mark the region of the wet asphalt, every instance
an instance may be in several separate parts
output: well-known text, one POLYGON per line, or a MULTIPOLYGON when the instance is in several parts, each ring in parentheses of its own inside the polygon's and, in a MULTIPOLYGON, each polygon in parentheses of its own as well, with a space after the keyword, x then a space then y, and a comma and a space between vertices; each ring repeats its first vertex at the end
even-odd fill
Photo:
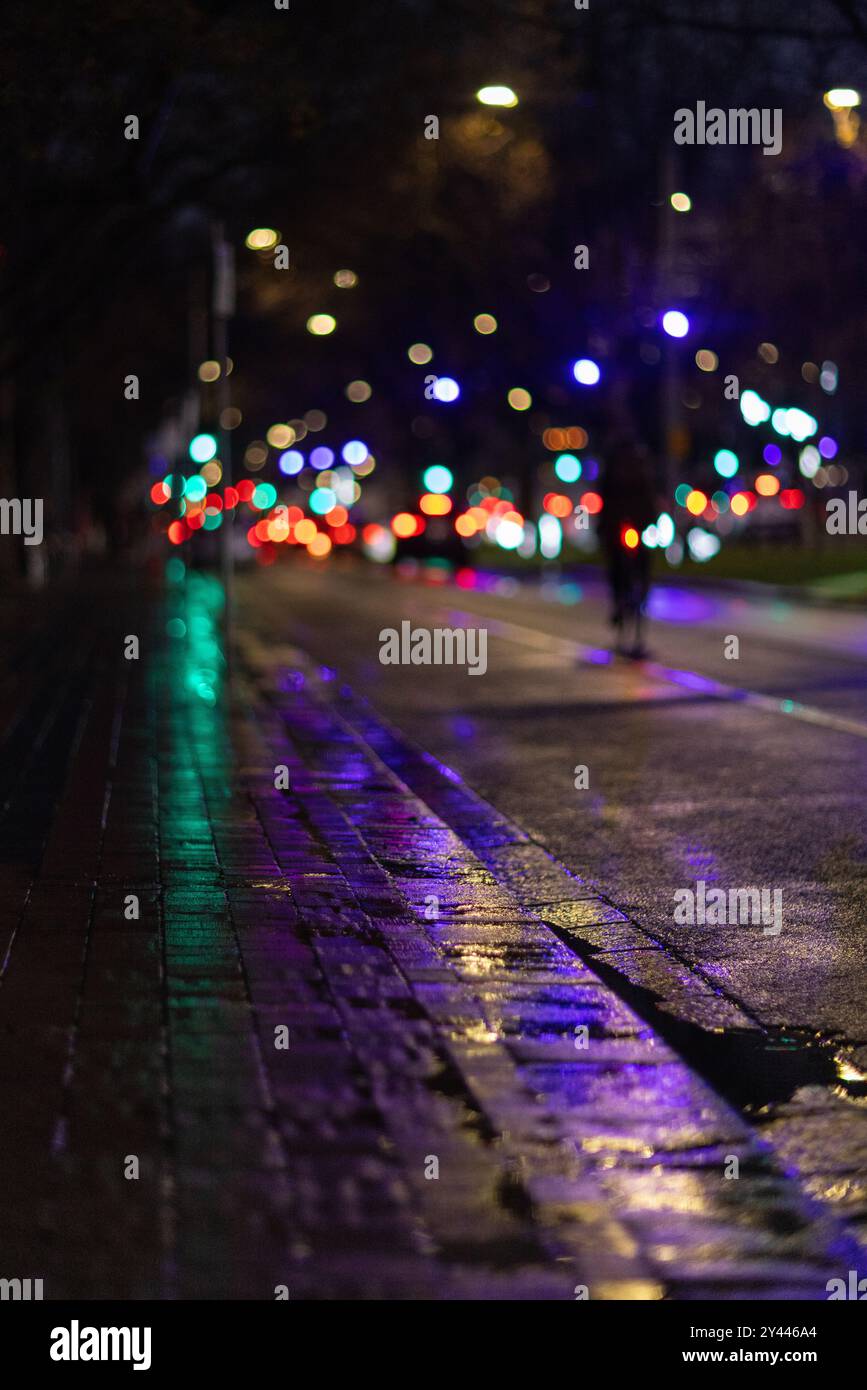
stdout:
POLYGON ((653 596, 649 664, 604 657, 611 638, 599 586, 554 580, 501 593, 426 584, 375 570, 339 573, 303 570, 257 576, 257 626, 265 641, 295 642, 332 667, 404 733, 460 773, 474 788, 556 854, 572 871, 601 886, 616 902, 765 1026, 800 1029, 854 1044, 867 1064, 865 913, 867 906, 867 810, 863 794, 867 758, 867 615, 667 587, 653 596), (488 667, 482 676, 459 667, 382 665, 379 632, 406 619, 416 627, 488 626, 488 667), (757 925, 679 926, 674 922, 674 893, 699 881, 726 889, 752 886, 782 891, 782 931, 775 937, 757 925), (739 659, 725 659, 726 637, 739 637, 739 659), (588 789, 575 789, 575 767, 588 768, 588 789), (741 690, 767 698, 759 704, 735 695, 741 690))

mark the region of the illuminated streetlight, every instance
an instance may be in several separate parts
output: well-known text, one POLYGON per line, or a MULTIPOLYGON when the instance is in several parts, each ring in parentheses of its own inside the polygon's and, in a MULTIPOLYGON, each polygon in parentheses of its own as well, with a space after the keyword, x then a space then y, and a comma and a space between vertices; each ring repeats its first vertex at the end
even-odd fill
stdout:
POLYGON ((835 88, 824 93, 823 100, 825 105, 832 111, 850 109, 861 104, 860 94, 855 89, 843 88, 835 88))
POLYGON ((858 90, 846 88, 835 88, 825 92, 823 98, 824 105, 831 111, 834 121, 837 142, 845 148, 851 147, 857 139, 860 120, 854 109, 862 104, 858 90))
POLYGON ((518 97, 510 87, 503 85, 493 85, 481 88, 476 94, 477 100, 482 104, 490 106, 497 106, 511 108, 518 104, 518 97))

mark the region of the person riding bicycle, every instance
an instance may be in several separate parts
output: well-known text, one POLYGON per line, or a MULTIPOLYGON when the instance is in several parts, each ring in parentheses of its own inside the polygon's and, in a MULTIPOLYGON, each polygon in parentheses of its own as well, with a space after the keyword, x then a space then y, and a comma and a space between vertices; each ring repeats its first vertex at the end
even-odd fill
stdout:
POLYGON ((617 650, 637 658, 646 655, 642 641, 642 622, 650 587, 650 551, 641 541, 641 532, 656 520, 657 510, 653 474, 649 453, 631 428, 620 428, 610 435, 604 452, 605 468, 600 490, 603 504, 598 520, 597 530, 606 558, 608 582, 612 601, 611 621, 617 631, 617 650), (634 640, 632 646, 627 645, 626 630, 631 621, 634 628, 634 640))

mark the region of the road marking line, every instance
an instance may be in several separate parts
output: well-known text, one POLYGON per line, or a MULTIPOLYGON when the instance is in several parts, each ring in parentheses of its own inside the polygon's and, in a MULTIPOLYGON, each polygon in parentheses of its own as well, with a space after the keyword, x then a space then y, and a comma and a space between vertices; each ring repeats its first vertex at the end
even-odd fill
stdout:
MULTIPOLYGON (((697 672, 666 666, 654 661, 637 662, 634 669, 663 682, 690 691, 733 703, 739 703, 861 738, 867 738, 867 722, 844 717, 789 699, 780 699, 734 686, 703 676, 697 672)), ((583 643, 550 635, 503 619, 484 619, 490 632, 520 645, 538 648, 545 647, 573 660, 592 665, 614 665, 616 654, 606 648, 593 648, 583 643)), ((472 614, 473 620, 478 621, 484 615, 472 614)))

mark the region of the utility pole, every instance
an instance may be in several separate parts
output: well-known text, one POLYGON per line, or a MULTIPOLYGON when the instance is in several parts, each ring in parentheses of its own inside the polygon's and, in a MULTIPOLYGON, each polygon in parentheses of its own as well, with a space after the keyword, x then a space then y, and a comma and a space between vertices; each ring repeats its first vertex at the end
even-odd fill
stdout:
MULTIPOLYGON (((684 441, 680 420, 680 344, 675 340, 663 340, 663 378, 660 405, 662 446, 663 482, 666 499, 670 503, 677 479, 677 464, 681 461, 684 441)), ((664 150, 661 162, 661 198, 657 278, 659 299, 667 307, 673 289, 676 253, 675 236, 676 217, 669 200, 676 187, 677 167, 673 145, 664 150)))
MULTIPOLYGON (((235 309, 234 247, 225 239, 223 224, 215 221, 212 225, 213 275, 212 313, 213 319, 213 351, 220 368, 217 393, 218 409, 217 434, 224 496, 232 481, 231 452, 231 437, 225 423, 226 413, 230 404, 230 391, 228 379, 228 326, 235 309)), ((224 634, 227 669, 230 669, 233 596, 233 534, 234 510, 224 507, 220 538, 221 575, 224 591, 224 634)))

